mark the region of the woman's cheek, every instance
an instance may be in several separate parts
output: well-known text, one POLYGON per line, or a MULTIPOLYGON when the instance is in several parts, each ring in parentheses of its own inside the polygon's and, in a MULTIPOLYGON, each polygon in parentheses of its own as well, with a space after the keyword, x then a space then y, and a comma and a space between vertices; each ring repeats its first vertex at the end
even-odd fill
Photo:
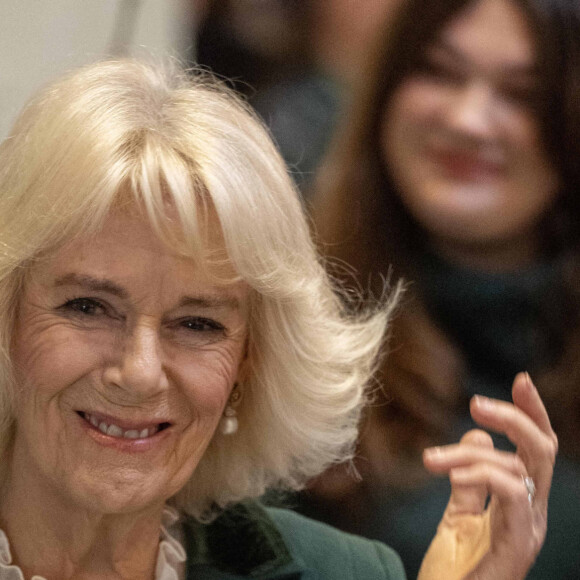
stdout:
POLYGON ((232 387, 236 381, 241 358, 241 349, 233 345, 228 348, 222 345, 206 351, 201 355, 186 357, 184 363, 179 365, 179 381, 188 397, 193 400, 197 408, 202 408, 211 413, 217 409, 221 410, 225 405, 232 387))

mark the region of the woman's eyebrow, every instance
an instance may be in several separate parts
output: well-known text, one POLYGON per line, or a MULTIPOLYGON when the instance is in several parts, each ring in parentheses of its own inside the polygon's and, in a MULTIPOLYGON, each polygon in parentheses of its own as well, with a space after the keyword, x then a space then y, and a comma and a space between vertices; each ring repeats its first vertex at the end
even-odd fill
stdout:
POLYGON ((186 307, 188 306, 206 308, 220 308, 224 307, 233 310, 239 310, 240 306, 240 303, 237 297, 231 294, 219 294, 201 294, 194 297, 192 296, 184 296, 179 303, 179 307, 186 307))
POLYGON ((54 283, 54 287, 65 286, 79 286, 88 290, 106 292, 114 295, 125 300, 129 296, 127 291, 117 284, 107 279, 101 279, 86 275, 75 273, 68 273, 56 279, 54 283))
MULTIPOLYGON (((462 65, 471 66, 476 65, 465 52, 461 50, 452 43, 444 38, 440 38, 435 41, 430 50, 426 54, 440 53, 457 61, 462 65)), ((504 72, 521 77, 535 77, 538 73, 538 67, 535 61, 531 60, 524 59, 520 60, 506 60, 501 67, 504 72)))
MULTIPOLYGON (((55 287, 66 286, 77 286, 87 290, 97 292, 99 291, 109 293, 122 299, 127 299, 130 295, 125 289, 110 280, 106 279, 97 278, 87 275, 75 273, 68 273, 56 279, 54 285, 55 287)), ((194 296, 183 296, 179 302, 179 307, 191 306, 201 308, 227 308, 233 310, 239 310, 240 306, 240 302, 236 296, 230 293, 201 293, 194 296)))

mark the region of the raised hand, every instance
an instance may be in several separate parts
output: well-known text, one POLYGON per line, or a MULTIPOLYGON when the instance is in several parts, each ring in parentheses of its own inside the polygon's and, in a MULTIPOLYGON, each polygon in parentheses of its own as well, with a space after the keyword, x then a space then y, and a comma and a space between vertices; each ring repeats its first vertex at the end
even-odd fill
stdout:
POLYGON ((471 414, 480 425, 504 434, 517 446, 516 454, 494 449, 491 437, 482 430, 469 431, 458 444, 424 450, 424 465, 433 473, 448 473, 452 488, 451 497, 434 539, 426 555, 419 573, 419 580, 516 580, 524 578, 535 559, 544 541, 547 527, 547 506, 558 442, 545 409, 537 391, 526 373, 521 373, 515 379, 512 390, 513 404, 477 396, 471 401, 471 414))

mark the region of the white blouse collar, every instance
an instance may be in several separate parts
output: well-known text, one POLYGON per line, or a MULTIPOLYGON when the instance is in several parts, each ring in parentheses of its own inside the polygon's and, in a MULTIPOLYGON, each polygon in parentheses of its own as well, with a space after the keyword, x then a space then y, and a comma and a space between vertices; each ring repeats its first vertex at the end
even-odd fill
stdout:
MULTIPOLYGON (((155 580, 185 580, 185 569, 186 553, 182 543, 182 530, 179 524, 179 514, 174 508, 167 506, 163 510, 160 541, 155 574, 155 580)), ((8 539, 4 531, 0 529, 0 580, 25 580, 23 573, 20 568, 12 564, 12 558, 8 539)), ((43 576, 34 575, 30 580, 46 580, 43 576)))

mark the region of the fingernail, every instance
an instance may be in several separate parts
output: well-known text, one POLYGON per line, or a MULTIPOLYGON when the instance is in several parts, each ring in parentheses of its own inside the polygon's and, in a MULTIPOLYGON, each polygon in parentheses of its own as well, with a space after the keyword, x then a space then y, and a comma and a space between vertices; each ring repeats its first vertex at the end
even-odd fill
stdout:
POLYGON ((483 410, 490 410, 494 408, 495 404, 494 400, 480 395, 474 395, 474 402, 477 407, 483 410))
POLYGON ((424 449, 424 456, 432 459, 440 457, 443 455, 443 451, 441 447, 432 447, 424 449))
POLYGON ((527 388, 530 390, 535 390, 536 387, 535 386, 528 372, 525 372, 526 384, 527 388))

